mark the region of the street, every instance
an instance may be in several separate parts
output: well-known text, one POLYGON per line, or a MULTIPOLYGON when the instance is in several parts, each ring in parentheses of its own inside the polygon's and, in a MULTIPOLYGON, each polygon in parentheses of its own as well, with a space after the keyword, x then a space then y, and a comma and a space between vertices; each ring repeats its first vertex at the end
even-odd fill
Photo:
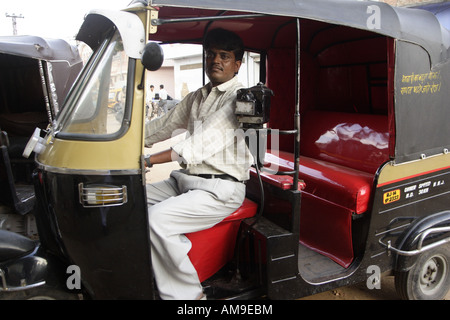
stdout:
MULTIPOLYGON (((303 300, 400 300, 400 299, 396 292, 394 284, 394 276, 389 276, 382 279, 381 284, 381 289, 368 289, 365 283, 361 283, 356 285, 345 287, 339 288, 311 296, 300 299, 303 300)), ((450 300, 450 290, 446 295, 444 300, 450 300)))
MULTIPOLYGON (((400 300, 395 290, 393 277, 386 277, 382 278, 381 285, 381 289, 368 289, 365 283, 340 288, 332 290, 311 296, 303 298, 301 300, 400 300)), ((450 299, 450 295, 447 295, 447 298, 450 299)))
MULTIPOLYGON (((343 287, 318 294, 300 299, 303 300, 400 300, 400 299, 396 292, 394 284, 394 276, 390 276, 382 278, 381 283, 381 289, 368 289, 365 283, 361 283, 359 284, 346 287, 343 287)), ((448 292, 444 300, 450 300, 450 292, 448 292)))

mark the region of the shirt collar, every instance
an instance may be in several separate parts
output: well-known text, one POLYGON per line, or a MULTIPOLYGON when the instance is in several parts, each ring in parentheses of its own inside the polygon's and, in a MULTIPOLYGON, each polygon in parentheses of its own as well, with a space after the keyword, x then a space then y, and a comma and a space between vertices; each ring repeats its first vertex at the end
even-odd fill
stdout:
POLYGON ((238 77, 236 76, 233 77, 233 78, 228 81, 221 84, 213 88, 211 82, 208 83, 203 89, 203 93, 207 95, 208 93, 212 91, 212 89, 216 88, 216 90, 223 92, 225 92, 234 86, 234 84, 238 81, 238 77))

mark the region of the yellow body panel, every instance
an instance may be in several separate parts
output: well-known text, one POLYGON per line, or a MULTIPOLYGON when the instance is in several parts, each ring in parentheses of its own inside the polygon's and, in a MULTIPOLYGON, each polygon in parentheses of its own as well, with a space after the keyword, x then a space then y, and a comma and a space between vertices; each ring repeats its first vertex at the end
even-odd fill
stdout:
POLYGON ((142 90, 137 89, 137 85, 140 83, 143 66, 138 62, 136 65, 136 73, 134 89, 133 108, 131 122, 129 129, 122 137, 116 140, 108 141, 83 141, 54 139, 52 143, 47 145, 43 153, 38 156, 38 160, 42 165, 58 168, 84 170, 106 170, 141 169, 140 158, 143 150, 144 96, 142 90))
POLYGON ((419 160, 396 165, 390 163, 385 165, 382 169, 380 173, 378 182, 378 186, 387 184, 425 174, 444 169, 450 167, 450 154, 448 153, 434 156, 419 160))

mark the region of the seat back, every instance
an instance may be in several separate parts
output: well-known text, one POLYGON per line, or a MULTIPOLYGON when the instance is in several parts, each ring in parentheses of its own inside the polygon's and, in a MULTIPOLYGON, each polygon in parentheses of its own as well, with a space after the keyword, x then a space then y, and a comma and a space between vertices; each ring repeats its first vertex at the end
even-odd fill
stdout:
POLYGON ((17 186, 13 173, 7 145, 0 145, 0 203, 10 206, 18 213, 23 215, 29 213, 33 209, 35 202, 34 188, 33 185, 23 185, 17 186))
POLYGON ((389 139, 388 120, 387 116, 382 115, 351 113, 323 111, 310 110, 301 115, 301 134, 300 153, 304 156, 320 160, 328 161, 333 163, 369 173, 375 173, 381 164, 389 159, 389 139))

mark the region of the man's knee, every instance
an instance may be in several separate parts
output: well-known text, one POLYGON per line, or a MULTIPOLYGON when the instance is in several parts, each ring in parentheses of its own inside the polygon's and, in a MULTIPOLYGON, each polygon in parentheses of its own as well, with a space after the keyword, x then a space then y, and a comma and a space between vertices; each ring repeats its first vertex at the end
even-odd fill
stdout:
POLYGON ((148 218, 150 229, 154 232, 158 231, 158 233, 169 228, 171 224, 170 219, 170 214, 165 213, 162 207, 157 204, 154 205, 149 207, 148 210, 148 218))
POLYGON ((157 207, 155 209, 155 205, 153 205, 148 207, 148 217, 149 223, 150 225, 159 224, 161 219, 161 214, 158 212, 160 212, 157 207))

